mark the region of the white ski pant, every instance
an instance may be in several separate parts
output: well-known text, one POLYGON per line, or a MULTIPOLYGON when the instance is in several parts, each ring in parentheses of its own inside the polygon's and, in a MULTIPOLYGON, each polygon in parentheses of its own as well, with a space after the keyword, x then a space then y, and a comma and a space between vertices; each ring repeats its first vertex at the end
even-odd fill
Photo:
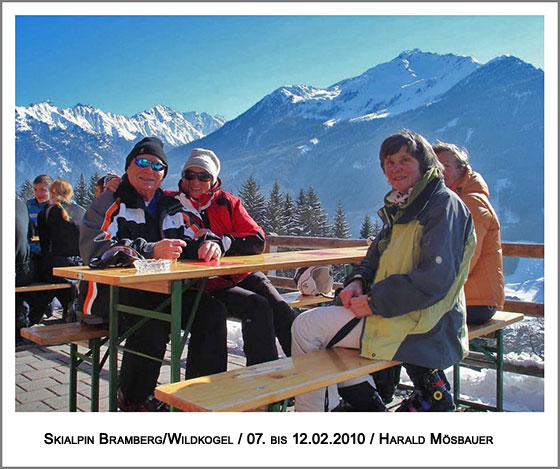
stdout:
MULTIPOLYGON (((328 343, 343 326, 355 316, 351 311, 341 306, 330 306, 326 307, 318 307, 307 311, 297 316, 292 326, 292 357, 325 348, 328 343)), ((325 410, 325 388, 297 396, 295 409, 299 412, 321 412, 325 410)), ((337 406, 339 401, 338 387, 346 387, 368 381, 375 387, 372 377, 368 374, 328 387, 328 398, 329 410, 337 406)), ((360 338, 364 323, 362 318, 351 331, 334 346, 360 349, 360 338)))

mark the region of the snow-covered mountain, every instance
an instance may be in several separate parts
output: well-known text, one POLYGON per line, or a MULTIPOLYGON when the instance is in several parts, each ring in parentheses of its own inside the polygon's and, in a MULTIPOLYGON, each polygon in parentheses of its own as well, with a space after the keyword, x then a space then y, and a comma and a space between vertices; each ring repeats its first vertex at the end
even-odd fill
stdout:
POLYGON ((160 138, 168 149, 197 140, 221 127, 225 121, 224 117, 192 112, 181 113, 169 107, 159 105, 130 117, 106 112, 88 105, 78 104, 74 107, 61 109, 48 101, 26 107, 16 107, 15 115, 16 133, 16 185, 43 172, 68 179, 72 182, 76 181, 81 173, 86 177, 96 171, 101 174, 107 171, 121 173, 124 159, 131 147, 131 143, 145 136, 154 136, 160 138))
POLYGON ((304 85, 294 85, 282 87, 267 96, 250 110, 249 115, 296 116, 312 119, 325 119, 324 125, 331 126, 338 122, 350 119, 359 119, 370 120, 399 114, 429 103, 482 65, 470 57, 462 57, 451 54, 443 55, 422 52, 415 49, 402 53, 390 62, 378 65, 368 70, 359 76, 343 80, 325 89, 320 89, 304 85))
MULTIPOLYGON (((434 143, 438 140, 453 142, 469 150, 473 168, 483 174, 490 187, 492 201, 501 219, 504 241, 525 240, 543 242, 544 188, 544 72, 514 57, 501 56, 483 65, 468 57, 425 53, 416 49, 401 54, 390 62, 376 66, 360 76, 343 81, 324 90, 301 86, 282 87, 265 97, 251 108, 213 133, 196 142, 196 146, 214 149, 222 161, 222 179, 227 190, 236 191, 251 173, 264 191, 268 192, 275 180, 294 196, 301 189, 312 185, 329 213, 334 214, 338 199, 344 204, 353 235, 357 235, 365 214, 375 217, 376 212, 389 188, 381 171, 378 156, 379 147, 385 137, 404 127, 421 133, 434 143)), ((169 154, 173 180, 179 177, 178 172, 194 144, 190 143, 171 150, 169 154)))
POLYGON ((222 178, 225 188, 235 193, 251 173, 266 194, 277 180, 282 189, 296 195, 299 189, 313 186, 331 217, 339 200, 343 203, 354 237, 366 213, 374 218, 388 187, 379 165, 378 148, 386 136, 402 128, 408 128, 421 133, 434 143, 438 140, 454 142, 469 149, 473 168, 482 173, 489 185, 492 201, 501 220, 503 239, 507 241, 525 240, 543 242, 544 209, 544 72, 514 57, 501 56, 483 65, 470 57, 429 53, 416 49, 404 52, 389 62, 377 65, 357 77, 349 78, 324 89, 303 85, 284 86, 268 95, 235 119, 228 122, 206 114, 180 113, 164 106, 158 106, 129 118, 80 105, 61 110, 47 102, 16 110, 16 185, 42 172, 65 177, 75 183, 81 172, 87 177, 94 172, 122 172, 124 158, 130 149, 132 141, 146 135, 156 135, 166 142, 171 172, 164 182, 167 187, 175 187, 182 165, 195 145, 215 150, 222 162, 222 178))

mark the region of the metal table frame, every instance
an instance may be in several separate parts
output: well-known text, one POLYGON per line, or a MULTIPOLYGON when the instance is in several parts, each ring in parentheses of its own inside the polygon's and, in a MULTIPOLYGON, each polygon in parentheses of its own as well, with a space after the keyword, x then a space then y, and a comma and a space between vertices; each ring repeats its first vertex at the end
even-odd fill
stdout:
POLYGON ((155 310, 151 310, 119 304, 119 286, 110 285, 109 326, 109 371, 110 375, 109 386, 109 411, 113 412, 117 410, 118 365, 117 361, 119 349, 151 360, 166 362, 150 356, 124 347, 120 345, 124 341, 150 319, 162 320, 170 323, 171 335, 171 358, 169 362, 171 367, 170 378, 171 382, 180 381, 180 359, 185 346, 206 284, 207 278, 189 280, 184 286, 182 280, 175 280, 171 282, 171 292, 170 297, 160 304, 155 310), (182 310, 182 296, 187 290, 192 289, 196 282, 200 282, 196 298, 187 323, 181 336, 182 310), (142 319, 132 326, 119 337, 119 312, 140 316, 142 319), (170 313, 161 312, 171 303, 171 309, 170 313))

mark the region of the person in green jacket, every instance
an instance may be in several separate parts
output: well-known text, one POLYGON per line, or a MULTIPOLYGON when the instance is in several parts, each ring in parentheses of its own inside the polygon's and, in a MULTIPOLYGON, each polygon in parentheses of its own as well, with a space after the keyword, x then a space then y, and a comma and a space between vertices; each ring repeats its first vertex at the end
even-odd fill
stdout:
MULTIPOLYGON (((370 246, 364 259, 344 281, 345 288, 339 294, 342 305, 316 308, 299 315, 292 326, 292 357, 330 346, 357 348, 365 358, 401 361, 414 385, 412 393, 396 411, 453 411, 455 407, 442 370, 461 361, 468 354, 468 338, 465 320, 465 300, 463 288, 476 242, 471 215, 458 196, 445 186, 442 167, 427 140, 422 136, 408 130, 402 130, 383 140, 379 155, 382 169, 392 189, 385 197, 383 208, 378 212, 383 222, 383 229, 370 246), (342 338, 337 334, 346 324, 350 331, 342 338)), ((328 388, 326 396, 322 389, 296 397, 296 411, 340 410, 340 396, 352 403, 355 410, 386 411, 376 391, 372 377, 367 375, 328 388)))

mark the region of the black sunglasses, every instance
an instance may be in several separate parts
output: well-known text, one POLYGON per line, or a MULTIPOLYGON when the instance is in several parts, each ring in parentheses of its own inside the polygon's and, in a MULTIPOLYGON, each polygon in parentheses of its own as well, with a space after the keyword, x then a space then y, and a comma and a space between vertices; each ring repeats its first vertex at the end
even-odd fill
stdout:
POLYGON ((146 158, 135 158, 135 163, 138 167, 143 168, 149 167, 150 165, 153 170, 158 172, 163 171, 166 167, 167 166, 157 161, 151 161, 146 158))
POLYGON ((197 179, 202 182, 210 182, 212 179, 212 175, 206 171, 202 172, 197 172, 190 170, 186 170, 183 174, 183 178, 187 180, 192 180, 196 178, 197 179))

